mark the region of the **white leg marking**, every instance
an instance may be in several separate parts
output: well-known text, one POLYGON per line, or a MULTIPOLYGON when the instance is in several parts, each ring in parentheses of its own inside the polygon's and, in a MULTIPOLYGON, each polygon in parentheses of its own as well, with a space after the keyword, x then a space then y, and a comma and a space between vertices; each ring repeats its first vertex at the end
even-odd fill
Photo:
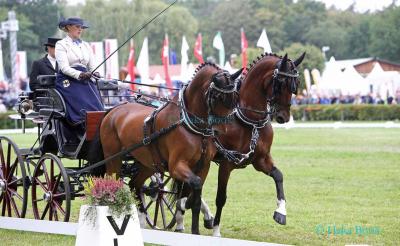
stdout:
POLYGON ((285 200, 281 199, 283 200, 277 200, 277 204, 278 208, 275 211, 281 214, 286 216, 286 204, 285 200))
POLYGON ((177 201, 177 205, 179 202, 179 206, 176 207, 180 207, 180 210, 181 208, 183 212, 184 211, 186 210, 185 205, 186 205, 187 197, 185 197, 180 199, 177 201))
POLYGON ((184 229, 184 215, 183 215, 181 210, 177 210, 175 217, 176 219, 176 230, 183 231, 184 231, 185 227, 184 229))
POLYGON ((213 215, 209 207, 206 202, 202 199, 201 200, 201 211, 204 215, 204 220, 209 220, 214 217, 213 216, 213 215))
POLYGON ((220 226, 218 225, 216 226, 214 226, 213 229, 213 236, 216 237, 221 237, 220 228, 220 226))

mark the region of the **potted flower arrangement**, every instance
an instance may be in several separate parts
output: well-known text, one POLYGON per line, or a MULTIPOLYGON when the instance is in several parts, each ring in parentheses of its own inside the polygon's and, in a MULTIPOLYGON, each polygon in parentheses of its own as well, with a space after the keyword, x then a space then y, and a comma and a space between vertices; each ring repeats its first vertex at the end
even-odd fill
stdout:
POLYGON ((84 186, 85 199, 88 204, 81 206, 77 236, 76 241, 76 245, 115 245, 115 239, 120 245, 124 245, 124 241, 131 245, 143 245, 143 243, 136 207, 134 203, 134 199, 130 190, 121 180, 115 178, 115 176, 106 176, 103 178, 88 177, 88 181, 84 186))
POLYGON ((109 211, 112 216, 116 217, 120 217, 126 214, 130 214, 132 211, 132 204, 134 204, 134 200, 129 188, 125 186, 122 180, 118 180, 112 176, 106 176, 103 178, 95 178, 89 177, 88 182, 84 185, 85 189, 84 191, 86 200, 88 201, 89 206, 85 213, 85 217, 88 222, 94 223, 97 217, 96 206, 108 206, 109 211))

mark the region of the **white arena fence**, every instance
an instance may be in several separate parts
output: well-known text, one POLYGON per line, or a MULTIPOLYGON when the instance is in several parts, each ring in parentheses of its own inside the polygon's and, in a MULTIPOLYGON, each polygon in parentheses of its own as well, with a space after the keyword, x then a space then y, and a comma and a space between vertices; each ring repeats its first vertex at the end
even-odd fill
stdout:
MULTIPOLYGON (((186 245, 194 246, 198 245, 217 246, 227 245, 232 246, 277 246, 283 244, 277 244, 261 242, 215 237, 209 236, 196 235, 163 231, 145 229, 141 229, 143 240, 146 243, 165 245, 188 246, 186 245)), ((8 229, 32 232, 55 234, 74 236, 76 236, 78 228, 78 223, 66 222, 60 222, 40 220, 5 217, 0 217, 0 229, 8 229)))
MULTIPOLYGON (((400 122, 395 122, 391 121, 374 123, 372 122, 362 123, 364 122, 340 122, 342 121, 334 122, 318 122, 314 123, 314 122, 289 121, 288 123, 282 124, 272 123, 273 128, 283 128, 287 129, 296 128, 332 128, 336 129, 345 128, 400 128, 400 122)), ((5 134, 17 134, 22 133, 22 129, 0 129, 0 135, 5 134)), ((27 133, 36 133, 38 132, 37 128, 30 128, 25 131, 27 133)))

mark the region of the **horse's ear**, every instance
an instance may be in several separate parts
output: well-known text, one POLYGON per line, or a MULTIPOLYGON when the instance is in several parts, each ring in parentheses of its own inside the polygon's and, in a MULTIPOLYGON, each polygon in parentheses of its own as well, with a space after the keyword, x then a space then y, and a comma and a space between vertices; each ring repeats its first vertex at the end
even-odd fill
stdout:
POLYGON ((238 71, 231 75, 231 79, 234 80, 236 80, 241 74, 243 70, 243 68, 239 69, 238 71))
POLYGON ((288 56, 286 53, 285 56, 282 58, 281 63, 279 69, 279 71, 286 71, 287 69, 287 64, 288 56))
POLYGON ((296 67, 298 67, 302 62, 306 54, 306 52, 302 52, 304 53, 298 58, 294 61, 295 68, 296 67))

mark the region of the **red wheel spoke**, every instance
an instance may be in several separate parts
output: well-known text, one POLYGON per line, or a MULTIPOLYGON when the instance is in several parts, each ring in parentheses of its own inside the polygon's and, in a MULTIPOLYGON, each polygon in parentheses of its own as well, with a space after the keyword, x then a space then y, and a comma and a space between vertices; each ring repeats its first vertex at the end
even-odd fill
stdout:
POLYGON ((3 148, 1 140, 0 141, 0 158, 1 164, 3 164, 4 166, 5 162, 3 148))
POLYGON ((43 211, 42 215, 40 219, 43 220, 46 216, 47 211, 49 210, 50 205, 51 204, 47 203, 43 211))
POLYGON ((7 160, 6 164, 7 166, 7 170, 10 170, 10 166, 11 152, 11 144, 12 143, 8 142, 7 155, 7 160))
POLYGON ((52 192, 53 194, 56 193, 56 189, 57 189, 61 179, 62 175, 61 172, 57 177, 55 182, 52 188, 52 192))
POLYGON ((8 174, 7 180, 10 181, 14 172, 15 171, 18 164, 18 158, 16 158, 13 164, 10 168, 8 174))
POLYGON ((11 211, 11 203, 10 199, 11 199, 9 195, 7 193, 6 195, 7 211, 9 217, 10 217, 12 216, 11 211))
POLYGON ((7 203, 7 196, 5 193, 3 194, 4 200, 2 206, 2 211, 1 215, 4 216, 5 216, 6 207, 7 203))
POLYGON ((52 185, 49 185, 49 190, 53 190, 54 184, 54 161, 53 159, 49 160, 51 161, 50 166, 50 179, 51 183, 50 184, 52 185))
POLYGON ((22 181, 23 180, 22 176, 21 178, 14 180, 9 183, 8 182, 8 186, 14 185, 12 184, 19 182, 17 181, 22 181))
POLYGON ((46 193, 48 190, 47 186, 46 188, 45 185, 37 178, 39 177, 35 177, 36 182, 38 183, 41 188, 42 186, 42 188, 46 193))
POLYGON ((53 219, 53 214, 54 212, 52 204, 48 203, 49 205, 49 220, 52 221, 53 219))
POLYGON ((54 204, 56 209, 54 210, 58 209, 65 217, 65 211, 64 210, 58 202, 59 201, 53 201, 53 205, 54 204))
POLYGON ((48 185, 48 190, 51 190, 51 181, 48 175, 47 170, 47 169, 44 163, 42 163, 43 173, 45 177, 47 185, 48 185))
POLYGON ((1 193, 0 196, 0 204, 1 202, 2 201, 4 197, 4 193, 1 193))
POLYGON ((12 189, 8 189, 9 192, 13 194, 11 194, 10 193, 10 197, 12 197, 12 195, 14 195, 19 199, 22 201, 23 201, 23 198, 20 194, 16 193, 18 192, 12 189))
POLYGON ((45 200, 42 198, 38 199, 34 199, 31 201, 35 202, 39 202, 45 200))
POLYGON ((66 193, 65 192, 61 193, 53 194, 53 198, 64 198, 66 195, 66 193))
POLYGON ((52 210, 54 211, 54 220, 56 221, 60 220, 58 218, 57 209, 52 210))
POLYGON ((11 195, 10 196, 10 202, 12 209, 13 207, 14 212, 17 216, 18 218, 21 217, 16 204, 14 199, 13 199, 11 195))

